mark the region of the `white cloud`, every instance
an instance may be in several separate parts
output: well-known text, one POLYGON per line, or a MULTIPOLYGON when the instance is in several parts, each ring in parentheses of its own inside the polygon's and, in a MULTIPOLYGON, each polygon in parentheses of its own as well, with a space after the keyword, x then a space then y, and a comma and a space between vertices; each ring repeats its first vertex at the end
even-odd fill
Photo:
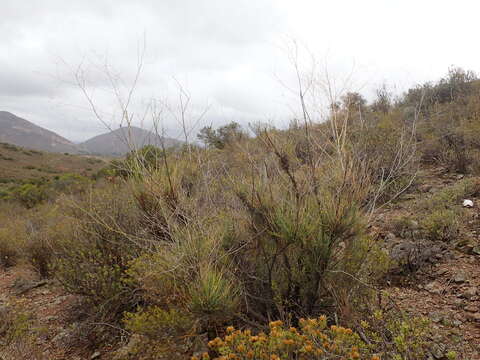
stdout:
MULTIPOLYGON (((247 121, 272 119, 283 124, 291 114, 285 103, 289 102, 288 91, 279 84, 277 77, 288 83, 293 80, 286 54, 278 47, 287 36, 297 38, 319 57, 322 64, 328 63, 328 70, 337 78, 348 77, 353 67, 354 73, 351 85, 367 93, 384 81, 402 91, 413 83, 436 79, 452 64, 480 71, 480 52, 475 45, 476 19, 480 6, 477 1, 459 0, 454 7, 450 1, 377 0, 357 1, 353 0, 299 1, 275 0, 148 0, 138 1, 116 0, 65 1, 60 0, 2 0, 0 30, 0 110, 8 110, 75 140, 80 140, 104 131, 103 127, 94 117, 79 90, 72 85, 72 70, 82 62, 90 71, 88 78, 99 108, 114 125, 119 120, 112 117, 118 110, 106 79, 96 67, 107 62, 128 84, 134 76, 139 48, 145 36, 146 42, 145 62, 132 109, 140 116, 142 106, 148 99, 168 97, 174 99, 177 92, 172 76, 176 76, 189 90, 198 112, 208 103, 213 106, 205 122, 216 123, 233 120, 247 121)), ((167 118, 165 126, 175 134, 176 123, 167 118)))

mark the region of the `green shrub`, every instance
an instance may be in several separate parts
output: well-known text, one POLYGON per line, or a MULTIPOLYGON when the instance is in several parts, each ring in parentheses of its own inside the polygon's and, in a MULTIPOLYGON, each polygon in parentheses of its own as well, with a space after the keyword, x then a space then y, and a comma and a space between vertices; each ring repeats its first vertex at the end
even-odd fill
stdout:
POLYGON ((88 178, 77 174, 73 174, 67 173, 68 174, 63 174, 59 176, 52 182, 51 186, 54 191, 64 193, 72 194, 79 193, 85 191, 89 183, 88 178))
POLYGON ((65 211, 72 220, 73 231, 61 243, 55 255, 55 260, 53 265, 54 275, 69 292, 81 295, 95 308, 96 316, 114 319, 118 319, 122 312, 131 310, 137 303, 133 284, 128 282, 126 272, 129 262, 141 252, 142 245, 138 236, 139 226, 139 218, 132 198, 122 189, 114 187, 109 189, 100 189, 86 195, 86 199, 79 203, 74 203, 64 199, 67 204, 65 211))
POLYGON ((4 204, 0 210, 0 266, 7 267, 15 265, 20 261, 22 253, 21 253, 25 243, 26 234, 25 233, 26 229, 25 222, 21 217, 25 215, 23 211, 14 205, 10 204, 4 204))
POLYGON ((40 206, 30 213, 26 215, 28 223, 26 230, 25 240, 21 251, 23 257, 41 277, 49 277, 51 274, 52 267, 56 254, 61 248, 66 239, 72 236, 74 221, 63 213, 63 209, 57 205, 44 204, 40 206))
POLYGON ((47 200, 48 196, 46 189, 40 185, 28 184, 24 184, 15 189, 14 194, 13 192, 13 197, 27 208, 31 208, 44 201, 47 200))
POLYGON ((436 210, 420 219, 420 224, 422 231, 427 238, 431 240, 450 241, 454 239, 458 236, 460 228, 459 216, 457 211, 446 209, 439 209, 441 210, 436 210))
POLYGON ((194 328, 194 318, 187 313, 173 309, 167 310, 162 309, 156 306, 152 306, 146 309, 139 309, 134 313, 125 313, 124 318, 125 328, 133 333, 145 336, 153 340, 177 339, 187 333, 191 333, 194 328))
POLYGON ((4 267, 9 267, 15 265, 18 261, 20 257, 20 249, 15 229, 0 227, 0 265, 4 267))
POLYGON ((461 180, 450 186, 448 186, 437 192, 429 198, 422 201, 418 204, 419 209, 424 210, 429 210, 444 209, 461 206, 463 199, 479 196, 480 192, 480 180, 477 178, 467 178, 461 180))
POLYGON ((391 225, 393 233, 401 238, 405 238, 409 237, 414 238, 417 233, 418 233, 419 229, 419 223, 411 218, 410 216, 404 216, 398 217, 393 219, 391 225))

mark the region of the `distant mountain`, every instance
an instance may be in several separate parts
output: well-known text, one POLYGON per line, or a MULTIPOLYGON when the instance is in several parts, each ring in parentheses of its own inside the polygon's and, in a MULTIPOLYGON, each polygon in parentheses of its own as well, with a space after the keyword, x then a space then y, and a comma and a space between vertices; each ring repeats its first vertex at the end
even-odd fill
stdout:
POLYGON ((66 152, 76 154, 80 152, 79 148, 75 144, 55 133, 34 124, 9 112, 4 111, 0 111, 0 142, 13 144, 15 145, 37 150, 52 152, 66 152))
POLYGON ((148 145, 161 146, 162 142, 163 141, 166 148, 182 145, 181 141, 170 138, 162 137, 151 132, 137 127, 129 126, 131 127, 122 127, 110 132, 92 138, 80 144, 79 143, 79 148, 91 154, 111 156, 120 156, 124 155, 133 149, 148 145))

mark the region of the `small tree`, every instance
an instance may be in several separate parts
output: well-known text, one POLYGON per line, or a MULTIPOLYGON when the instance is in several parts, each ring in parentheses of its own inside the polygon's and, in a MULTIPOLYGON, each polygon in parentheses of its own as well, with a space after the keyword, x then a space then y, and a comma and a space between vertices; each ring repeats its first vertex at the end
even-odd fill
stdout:
POLYGON ((206 146, 210 147, 214 147, 219 149, 223 149, 226 145, 234 142, 248 137, 248 134, 242 130, 241 126, 236 122, 232 122, 215 130, 210 126, 203 127, 197 136, 206 146))

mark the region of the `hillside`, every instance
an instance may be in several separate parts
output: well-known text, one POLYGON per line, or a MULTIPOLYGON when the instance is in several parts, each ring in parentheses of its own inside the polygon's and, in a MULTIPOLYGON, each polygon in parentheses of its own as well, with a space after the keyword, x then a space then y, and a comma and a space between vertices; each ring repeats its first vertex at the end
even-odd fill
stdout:
POLYGON ((30 179, 51 178, 64 173, 75 173, 90 176, 105 165, 105 161, 99 158, 88 156, 72 155, 35 151, 37 150, 30 150, 6 143, 0 143, 0 183, 29 181, 30 179))
POLYGON ((32 123, 9 112, 4 111, 0 111, 0 142, 8 143, 41 151, 58 152, 79 153, 78 147, 70 141, 51 131, 43 128, 32 123))
POLYGON ((415 87, 394 103, 381 94, 371 105, 357 93, 346 93, 327 121, 301 125, 293 123, 288 129, 259 128, 253 137, 232 123, 219 128, 204 127, 199 136, 206 146, 192 146, 164 152, 149 148, 129 154, 124 161, 118 159, 91 178, 67 175, 43 182, 11 186, 0 203, 0 312, 1 357, 7 360, 80 359, 143 360, 172 359, 197 360, 249 359, 362 360, 401 359, 480 360, 479 204, 480 198, 480 89, 467 73, 457 69, 436 83, 415 87), (410 111, 418 102, 424 104, 420 113, 410 111))
POLYGON ((149 131, 136 127, 130 126, 132 127, 123 127, 101 135, 99 135, 80 144, 79 147, 89 153, 94 154, 114 156, 121 156, 132 150, 134 148, 139 148, 146 145, 150 145, 161 146, 163 140, 166 148, 180 145, 183 142, 170 138, 163 138, 149 131))
MULTIPOLYGON (((441 334, 450 334, 445 338, 434 339, 435 359, 448 359, 443 356, 445 349, 456 349, 459 355, 458 359, 478 359, 478 345, 480 341, 479 313, 477 312, 479 304, 480 279, 476 276, 480 270, 480 252, 475 250, 474 245, 478 243, 478 207, 466 210, 461 234, 453 244, 432 244, 425 240, 421 240, 415 243, 415 254, 422 256, 424 263, 421 270, 414 275, 410 273, 396 274, 396 280, 392 279, 381 287, 383 307, 394 305, 397 310, 404 311, 411 316, 425 316, 430 318, 432 328, 441 334)), ((88 341, 79 334, 82 324, 77 314, 82 297, 67 292, 55 281, 45 281, 29 268, 21 265, 7 269, 0 269, 0 289, 5 303, 14 304, 22 300, 24 306, 35 315, 31 320, 31 327, 46 329, 45 334, 38 338, 36 350, 38 357, 42 355, 49 359, 63 359, 69 356, 78 359, 90 359, 100 355, 102 359, 135 359, 127 356, 141 339, 135 337, 127 344, 120 342, 114 345, 102 344, 97 347, 88 346, 88 341)), ((401 216, 410 217, 413 223, 420 219, 414 215, 420 198, 430 201, 443 194, 462 187, 464 183, 479 181, 477 177, 462 179, 457 175, 446 173, 441 169, 424 169, 420 174, 416 186, 409 191, 394 205, 384 210, 379 220, 370 229, 371 235, 376 237, 387 247, 409 249, 406 245, 412 243, 411 234, 407 231, 401 232, 398 226, 392 230, 392 224, 401 216)), ((454 208, 461 208, 461 203, 453 202, 448 205, 454 208)), ((476 196, 472 197, 476 205, 479 200, 476 196)))

